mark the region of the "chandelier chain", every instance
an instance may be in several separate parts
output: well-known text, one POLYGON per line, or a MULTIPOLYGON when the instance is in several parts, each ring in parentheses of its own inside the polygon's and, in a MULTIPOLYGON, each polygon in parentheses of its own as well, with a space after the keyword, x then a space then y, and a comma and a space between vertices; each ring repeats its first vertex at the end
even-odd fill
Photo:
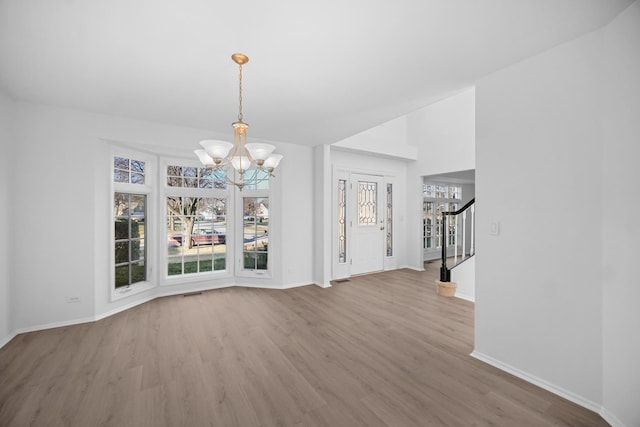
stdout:
POLYGON ((242 64, 239 64, 239 108, 238 121, 242 121, 243 117, 242 106, 242 99, 243 101, 242 94, 242 64))

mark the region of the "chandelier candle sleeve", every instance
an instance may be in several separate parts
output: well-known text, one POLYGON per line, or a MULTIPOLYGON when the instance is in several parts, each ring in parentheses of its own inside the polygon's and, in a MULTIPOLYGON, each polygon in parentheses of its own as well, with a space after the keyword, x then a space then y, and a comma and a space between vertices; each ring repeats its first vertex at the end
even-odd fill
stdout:
POLYGON ((267 170, 268 172, 272 172, 278 165, 280 161, 283 157, 283 155, 279 154, 271 154, 265 161, 263 165, 263 168, 267 170))
POLYGON ((200 144, 211 158, 217 164, 222 163, 232 149, 234 145, 230 143, 225 141, 211 140, 205 140, 200 142, 200 144))
POLYGON ((243 172, 250 169, 251 163, 248 157, 244 156, 237 156, 231 159, 231 163, 235 170, 242 172, 243 172))
POLYGON ((198 157, 199 159, 202 164, 208 167, 213 167, 214 163, 213 159, 205 150, 201 149, 196 149, 198 150, 194 150, 194 152, 198 157))
POLYGON ((248 56, 240 53, 234 53, 231 58, 239 67, 239 100, 238 119, 232 124, 234 137, 233 143, 217 140, 205 140, 200 142, 202 148, 194 151, 201 163, 210 169, 220 170, 226 168, 230 165, 235 169, 233 176, 235 177, 236 171, 240 174, 237 180, 231 178, 229 172, 225 176, 225 181, 236 186, 241 190, 250 180, 256 184, 273 176, 273 172, 283 157, 282 155, 273 153, 276 147, 270 144, 262 143, 247 143, 247 132, 249 125, 243 121, 242 104, 242 66, 249 61, 248 56), (243 173, 250 170, 259 170, 266 171, 266 174, 253 174, 253 178, 247 179, 243 173))
POLYGON ((269 144, 259 143, 249 143, 245 145, 250 156, 257 164, 261 166, 264 162, 271 154, 275 150, 275 146, 269 144))

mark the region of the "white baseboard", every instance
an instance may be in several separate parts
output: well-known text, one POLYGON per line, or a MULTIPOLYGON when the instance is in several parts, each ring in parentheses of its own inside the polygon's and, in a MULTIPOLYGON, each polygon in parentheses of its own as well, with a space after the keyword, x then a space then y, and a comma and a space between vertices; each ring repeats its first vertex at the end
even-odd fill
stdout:
POLYGON ((312 284, 322 288, 329 288, 333 286, 329 283, 323 284, 315 283, 315 282, 312 284))
POLYGON ((159 297, 159 295, 155 295, 148 296, 139 300, 137 300, 127 304, 113 309, 96 315, 93 320, 96 321, 109 317, 137 306, 146 303, 155 299, 159 297))
POLYGON ((420 272, 424 272, 426 270, 423 268, 418 268, 414 266, 407 265, 404 265, 399 267, 399 269, 400 269, 404 268, 409 269, 420 272))
POLYGON ((18 334, 14 332, 12 332, 7 336, 1 339, 0 342, 0 349, 3 347, 13 339, 18 334))
POLYGON ((230 287, 237 286, 232 283, 230 284, 202 285, 200 286, 190 287, 186 289, 174 289, 169 291, 159 292, 156 296, 156 298, 161 297, 166 297, 171 296, 188 294, 200 292, 204 292, 212 290, 222 289, 230 287))
POLYGON ((594 412, 600 413, 602 406, 577 394, 564 389, 535 376, 481 353, 474 350, 470 355, 475 358, 486 363, 544 389, 594 412))
POLYGON ((600 416, 613 427, 628 427, 623 423, 613 414, 609 412, 606 408, 602 407, 599 413, 600 416))
POLYGON ((49 323, 48 324, 36 325, 23 328, 19 328, 15 331, 15 335, 49 329, 61 327, 71 326, 84 323, 95 321, 95 317, 84 317, 86 318, 81 318, 49 323))
POLYGON ((475 299, 469 295, 456 291, 455 296, 457 298, 463 299, 467 301, 469 301, 475 303, 475 299))
POLYGON ((291 289, 293 288, 306 286, 315 285, 315 283, 309 282, 299 282, 301 283, 296 283, 286 284, 281 287, 281 289, 291 289))

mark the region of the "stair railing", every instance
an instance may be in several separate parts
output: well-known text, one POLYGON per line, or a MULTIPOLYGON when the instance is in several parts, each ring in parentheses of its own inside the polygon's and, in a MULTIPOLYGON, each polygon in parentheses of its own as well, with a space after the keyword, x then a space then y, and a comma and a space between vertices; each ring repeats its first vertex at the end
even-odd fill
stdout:
POLYGON ((447 267, 447 248, 450 236, 449 230, 450 225, 447 217, 455 217, 453 238, 454 252, 454 264, 451 268, 458 264, 458 221, 462 221, 462 239, 461 262, 465 260, 466 256, 466 232, 467 214, 469 211, 471 217, 469 222, 471 227, 469 256, 474 255, 475 251, 474 231, 475 215, 475 197, 457 211, 442 212, 441 230, 442 242, 442 262, 440 272, 440 282, 450 282, 451 269, 447 267))

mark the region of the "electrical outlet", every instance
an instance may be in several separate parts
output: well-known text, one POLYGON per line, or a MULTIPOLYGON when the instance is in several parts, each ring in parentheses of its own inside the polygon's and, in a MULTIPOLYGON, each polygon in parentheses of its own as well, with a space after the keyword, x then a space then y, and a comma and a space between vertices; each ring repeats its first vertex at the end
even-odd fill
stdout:
POLYGON ((498 221, 493 221, 495 222, 491 222, 490 225, 489 235, 496 236, 500 235, 500 222, 498 221))
POLYGON ((78 296, 70 296, 68 297, 67 298, 67 303, 79 303, 80 301, 80 297, 78 296))

